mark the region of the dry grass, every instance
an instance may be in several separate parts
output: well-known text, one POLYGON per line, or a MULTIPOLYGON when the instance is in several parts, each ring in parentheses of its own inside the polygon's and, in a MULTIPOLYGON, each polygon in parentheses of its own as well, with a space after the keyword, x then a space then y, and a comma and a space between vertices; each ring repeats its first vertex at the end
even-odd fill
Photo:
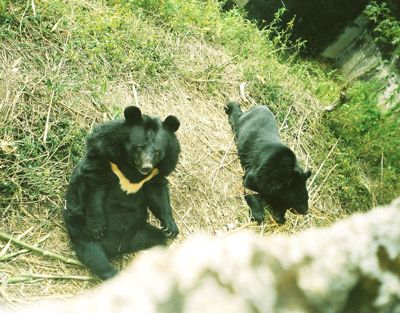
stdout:
MULTIPOLYGON (((0 202, 1 230, 28 244, 74 259, 60 214, 64 204, 64 193, 71 170, 84 146, 82 130, 89 130, 95 123, 106 119, 137 101, 144 112, 163 117, 174 113, 182 122, 178 132, 182 153, 177 169, 170 178, 171 191, 175 217, 181 232, 173 246, 198 231, 219 235, 226 232, 249 229, 261 234, 292 233, 311 227, 328 225, 343 215, 334 192, 323 184, 335 168, 326 168, 325 162, 318 162, 310 155, 318 141, 327 158, 331 157, 316 126, 319 122, 321 106, 313 96, 305 91, 302 83, 292 79, 287 68, 281 66, 282 71, 287 71, 288 79, 282 79, 282 88, 303 96, 293 98, 293 104, 286 109, 280 122, 282 137, 296 152, 302 164, 312 169, 314 174, 310 184, 310 214, 306 216, 287 214, 287 223, 281 227, 268 216, 264 225, 259 226, 249 220, 248 208, 243 198, 242 172, 237 155, 232 133, 223 109, 227 99, 239 99, 239 85, 245 81, 244 69, 248 64, 241 62, 220 47, 213 46, 203 40, 183 37, 175 37, 166 32, 165 41, 172 46, 174 70, 167 76, 152 83, 137 81, 126 75, 116 76, 108 82, 105 92, 93 99, 94 92, 87 90, 72 79, 66 62, 53 63, 50 55, 46 63, 46 56, 52 48, 51 43, 40 52, 41 58, 37 60, 29 47, 38 47, 32 42, 26 42, 27 48, 14 46, 12 41, 0 43, 0 127, 2 135, 0 149, 0 191, 5 193, 0 202), (48 77, 67 86, 61 91, 48 85, 48 77)), ((45 297, 64 297, 77 294, 100 283, 84 268, 67 263, 2 240, 0 244, 0 302, 11 306, 45 297)), ((135 257, 131 254, 115 261, 116 267, 123 268, 135 257)), ((244 108, 250 108, 253 103, 242 103, 244 108)), ((278 102, 272 109, 281 109, 278 102)))

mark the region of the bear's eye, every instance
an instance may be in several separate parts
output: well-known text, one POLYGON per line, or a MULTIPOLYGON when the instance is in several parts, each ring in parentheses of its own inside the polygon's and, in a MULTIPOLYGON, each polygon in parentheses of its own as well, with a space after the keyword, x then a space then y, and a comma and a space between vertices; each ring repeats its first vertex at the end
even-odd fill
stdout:
POLYGON ((155 157, 159 157, 161 153, 160 151, 156 150, 155 152, 154 150, 154 155, 155 157))

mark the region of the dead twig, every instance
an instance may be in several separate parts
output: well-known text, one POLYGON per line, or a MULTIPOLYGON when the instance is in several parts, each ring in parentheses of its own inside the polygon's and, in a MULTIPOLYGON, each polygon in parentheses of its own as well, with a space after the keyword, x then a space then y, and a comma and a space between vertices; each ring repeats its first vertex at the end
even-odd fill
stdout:
POLYGON ((279 129, 279 131, 280 133, 285 126, 286 126, 286 123, 290 114, 292 110, 292 106, 290 106, 284 118, 284 120, 283 120, 279 129))
POLYGON ((31 4, 33 15, 36 16, 36 6, 34 0, 31 0, 31 4))
POLYGON ((43 138, 43 142, 46 143, 49 129, 50 119, 50 115, 53 103, 55 93, 53 89, 51 96, 50 101, 46 118, 45 128, 43 138))
POLYGON ((238 56, 236 55, 230 58, 226 61, 218 65, 217 64, 217 68, 222 68, 230 64, 230 62, 231 64, 233 60, 237 59, 238 56))
POLYGON ((19 255, 27 253, 30 250, 24 249, 23 250, 19 250, 19 251, 7 254, 0 257, 0 262, 3 262, 13 258, 19 255))
POLYGON ((132 75, 132 73, 129 73, 129 77, 130 79, 128 83, 132 84, 131 85, 133 95, 135 103, 135 106, 139 107, 139 99, 137 89, 137 87, 141 87, 133 80, 132 75))
POLYGON ((98 280, 94 277, 89 276, 67 275, 59 275, 39 274, 22 274, 24 275, 15 276, 10 278, 6 280, 7 284, 12 284, 24 282, 39 279, 54 279, 61 280, 59 279, 66 280, 74 280, 87 281, 98 280))
POLYGON ((10 241, 16 245, 20 246, 31 251, 36 252, 46 257, 48 257, 59 260, 65 263, 81 266, 84 266, 78 260, 69 258, 47 250, 40 248, 36 247, 21 241, 14 238, 10 235, 3 232, 0 232, 0 240, 10 241))
MULTIPOLYGON (((309 182, 309 187, 310 189, 315 180, 319 174, 321 170, 325 164, 326 162, 329 158, 336 146, 337 146, 338 140, 337 140, 329 152, 324 160, 321 164, 317 171, 313 177, 310 183, 309 182)), ((311 190, 310 193, 314 191, 312 190, 311 190)))
POLYGON ((212 189, 214 186, 215 181, 218 175, 219 170, 224 167, 224 164, 228 154, 232 147, 232 142, 228 147, 224 153, 223 157, 222 157, 220 162, 218 166, 213 172, 211 175, 212 179, 211 184, 212 189))
POLYGON ((2 296, 5 300, 7 303, 11 303, 11 300, 6 292, 3 288, 3 287, 0 286, 0 296, 2 296))
POLYGON ((240 84, 239 88, 240 96, 243 101, 247 103, 250 103, 255 106, 257 105, 257 103, 253 98, 248 95, 246 96, 245 90, 246 82, 244 82, 240 84))
POLYGON ((244 82, 240 84, 239 89, 241 99, 245 102, 248 103, 249 101, 246 96, 245 93, 245 87, 246 83, 244 82))
POLYGON ((325 183, 328 179, 330 176, 330 175, 338 165, 339 164, 335 164, 329 171, 325 176, 324 180, 323 181, 318 187, 313 188, 310 192, 310 194, 312 193, 313 195, 311 199, 310 200, 311 203, 314 203, 314 200, 319 191, 321 190, 325 183))
POLYGON ((177 217, 178 215, 178 217, 189 233, 192 234, 193 232, 190 228, 188 224, 186 223, 184 218, 173 208, 173 212, 174 212, 177 217))

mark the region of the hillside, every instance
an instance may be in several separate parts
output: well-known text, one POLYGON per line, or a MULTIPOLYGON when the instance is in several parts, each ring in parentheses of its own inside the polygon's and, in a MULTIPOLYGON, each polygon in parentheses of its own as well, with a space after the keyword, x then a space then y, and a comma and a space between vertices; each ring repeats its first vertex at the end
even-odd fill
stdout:
MULTIPOLYGON (((83 153, 85 136, 96 123, 120 116, 124 106, 137 104, 147 113, 164 117, 173 113, 182 121, 178 134, 182 150, 178 168, 170 178, 171 191, 175 217, 181 232, 174 245, 198 231, 216 234, 243 229, 250 229, 262 235, 273 233, 292 233, 314 226, 325 226, 357 209, 366 209, 380 202, 388 201, 398 189, 391 181, 385 187, 387 199, 377 193, 360 166, 339 149, 341 142, 327 126, 325 108, 338 99, 344 84, 336 73, 310 61, 300 60, 293 53, 301 43, 288 43, 286 33, 277 33, 273 27, 261 31, 235 10, 222 14, 216 1, 181 0, 153 1, 138 0, 80 1, 9 1, 0 6, 0 199, 1 231, 31 245, 73 258, 61 217, 65 191, 71 171, 83 153), (306 216, 287 214, 288 221, 282 226, 275 224, 269 216, 261 227, 250 221, 241 185, 242 173, 232 135, 223 107, 227 99, 241 99, 243 107, 248 108, 256 103, 267 104, 276 115, 283 139, 296 153, 303 166, 312 169, 313 174, 309 181, 310 199, 310 213, 306 216), (239 93, 241 83, 245 83, 245 100, 239 93)), ((97 284, 86 270, 0 240, 0 302, 12 304, 49 296, 70 296, 97 284)), ((116 261, 116 266, 123 269, 135 256, 127 256, 116 261)), ((352 93, 359 95, 358 86, 352 93)))

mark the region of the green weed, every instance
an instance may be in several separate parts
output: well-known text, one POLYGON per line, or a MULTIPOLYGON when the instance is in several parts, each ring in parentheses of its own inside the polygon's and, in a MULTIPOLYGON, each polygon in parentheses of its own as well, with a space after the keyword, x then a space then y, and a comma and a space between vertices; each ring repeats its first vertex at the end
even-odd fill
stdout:
POLYGON ((389 202, 400 192, 399 176, 400 178, 400 154, 398 149, 400 142, 400 134, 398 130, 400 125, 400 119, 395 110, 384 112, 378 106, 377 94, 382 85, 375 82, 357 82, 348 90, 349 101, 327 116, 327 125, 340 142, 339 147, 341 153, 339 157, 339 167, 342 174, 337 182, 341 187, 342 191, 339 195, 350 210, 356 207, 360 208, 360 199, 364 210, 375 204, 389 202))
POLYGON ((391 9, 386 2, 371 1, 371 3, 365 8, 364 15, 370 20, 372 29, 374 34, 374 39, 384 53, 388 53, 389 55, 395 50, 400 51, 400 21, 394 17, 394 15, 391 9))

